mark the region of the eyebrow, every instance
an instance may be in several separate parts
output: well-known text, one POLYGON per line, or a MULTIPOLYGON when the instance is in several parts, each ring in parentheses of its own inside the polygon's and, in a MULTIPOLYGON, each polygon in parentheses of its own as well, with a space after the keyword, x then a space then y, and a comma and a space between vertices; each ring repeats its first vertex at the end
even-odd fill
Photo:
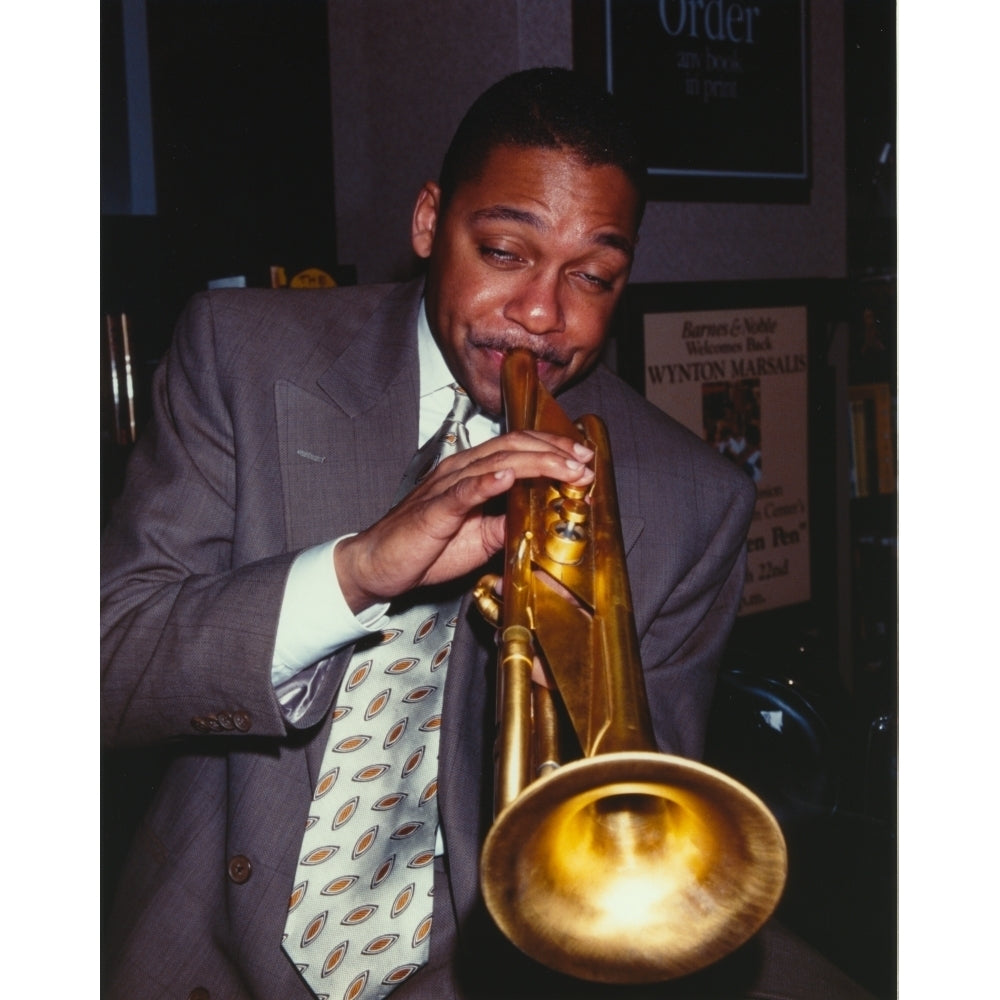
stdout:
MULTIPOLYGON (((527 225, 539 231, 544 231, 549 228, 546 222, 536 213, 503 205, 496 205, 474 211, 470 217, 473 222, 486 221, 516 222, 527 225)), ((634 245, 628 238, 620 234, 611 232, 600 232, 591 237, 591 242, 620 251, 631 261, 634 255, 634 245)))

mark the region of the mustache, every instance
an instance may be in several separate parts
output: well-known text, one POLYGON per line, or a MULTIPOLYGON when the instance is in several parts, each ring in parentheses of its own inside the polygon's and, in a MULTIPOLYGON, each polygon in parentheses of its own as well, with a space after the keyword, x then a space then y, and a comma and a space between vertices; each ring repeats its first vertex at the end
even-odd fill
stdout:
POLYGON ((515 349, 527 349, 541 361, 563 367, 569 364, 572 355, 566 355, 556 350, 552 344, 543 339, 535 342, 516 335, 498 334, 477 334, 470 337, 471 344, 478 348, 484 348, 504 352, 508 352, 515 349))

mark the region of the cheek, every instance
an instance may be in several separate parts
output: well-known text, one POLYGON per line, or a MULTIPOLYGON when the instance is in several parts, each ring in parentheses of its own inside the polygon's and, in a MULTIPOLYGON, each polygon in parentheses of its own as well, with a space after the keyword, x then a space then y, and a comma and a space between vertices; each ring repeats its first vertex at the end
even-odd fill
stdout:
POLYGON ((600 303, 586 303, 583 307, 574 310, 567 318, 567 335, 572 342, 577 352, 586 357, 591 357, 601 352, 611 320, 613 309, 600 303))
POLYGON ((467 267, 460 278, 461 283, 456 282, 456 287, 461 289, 460 296, 464 307, 469 316, 483 318, 495 315, 501 315, 505 304, 511 297, 510 283, 503 274, 492 272, 483 273, 481 268, 472 265, 467 267))
POLYGON ((444 273, 438 276, 438 297, 441 307, 439 311, 455 323, 475 326, 477 321, 497 311, 504 297, 499 282, 485 280, 475 265, 464 261, 451 261, 444 273))

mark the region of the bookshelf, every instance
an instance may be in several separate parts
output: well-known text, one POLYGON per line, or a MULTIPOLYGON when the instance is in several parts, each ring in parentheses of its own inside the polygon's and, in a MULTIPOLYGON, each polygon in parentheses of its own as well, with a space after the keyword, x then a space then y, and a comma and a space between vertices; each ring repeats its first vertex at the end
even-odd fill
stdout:
POLYGON ((895 736, 898 701, 898 569, 896 369, 896 275, 888 273, 863 276, 854 282, 851 323, 848 426, 851 445, 851 491, 849 525, 851 565, 851 617, 855 696, 859 713, 870 721, 864 763, 866 808, 885 818, 894 813, 895 736))

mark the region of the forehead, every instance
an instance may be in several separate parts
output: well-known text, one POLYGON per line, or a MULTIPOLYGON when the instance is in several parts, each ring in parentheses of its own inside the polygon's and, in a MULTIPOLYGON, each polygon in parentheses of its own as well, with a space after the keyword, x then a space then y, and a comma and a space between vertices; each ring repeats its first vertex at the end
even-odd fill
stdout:
POLYGON ((614 165, 589 165, 568 150, 503 145, 494 148, 488 155, 478 175, 459 184, 448 206, 464 221, 472 223, 494 221, 521 222, 549 227, 569 227, 589 232, 608 231, 625 236, 629 245, 635 242, 639 207, 638 193, 624 171, 614 165))

